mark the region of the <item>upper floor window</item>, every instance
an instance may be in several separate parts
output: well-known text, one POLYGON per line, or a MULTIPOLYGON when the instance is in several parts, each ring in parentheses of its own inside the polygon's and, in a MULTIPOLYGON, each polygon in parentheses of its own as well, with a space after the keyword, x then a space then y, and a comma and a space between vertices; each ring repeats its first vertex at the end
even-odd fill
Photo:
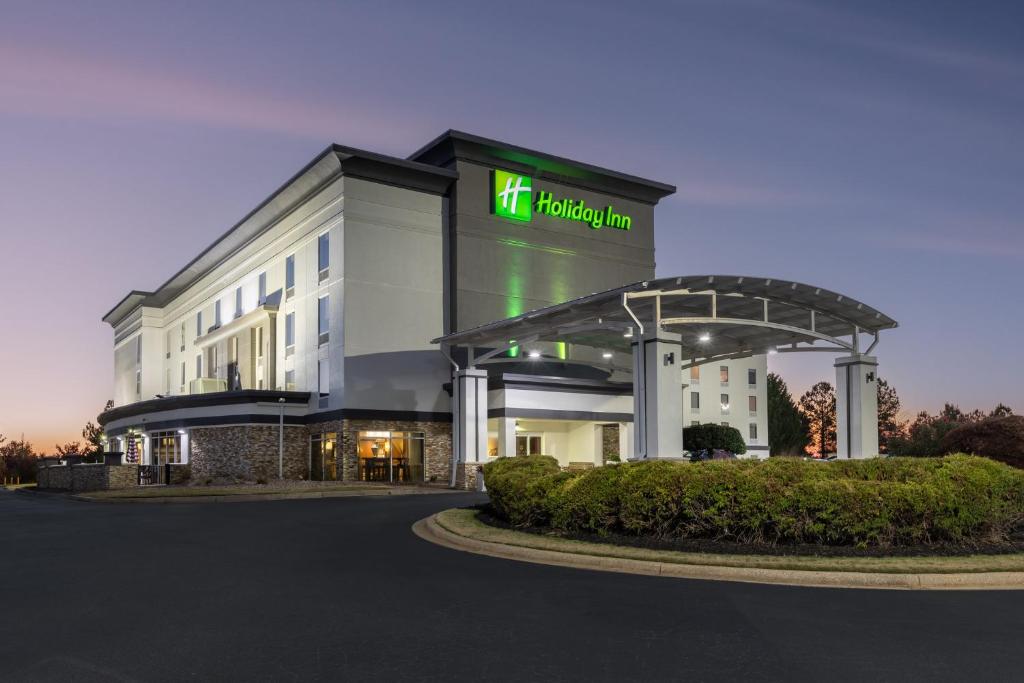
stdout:
POLYGON ((222 322, 221 311, 221 302, 219 299, 215 301, 214 320, 214 327, 220 327, 222 322))
POLYGON ((289 370, 285 372, 285 391, 296 391, 295 374, 295 370, 289 370))
POLYGON ((329 395, 329 364, 327 359, 323 359, 318 361, 318 390, 321 396, 329 395))
POLYGON ((753 386, 757 385, 757 373, 756 369, 748 369, 748 385, 753 386))
POLYGON ((261 272, 258 277, 258 305, 262 305, 265 303, 267 294, 267 276, 266 272, 261 272))
POLYGON ((242 316, 243 312, 243 292, 242 287, 237 287, 235 291, 235 310, 234 317, 237 318, 242 316))
POLYGON ((180 388, 182 394, 185 390, 186 376, 186 364, 183 360, 180 364, 180 388))
POLYGON ((757 414, 757 396, 748 396, 748 406, 750 414, 757 414))
POLYGON ((285 266, 285 294, 287 298, 294 294, 295 280, 295 256, 293 254, 286 257, 285 266))
POLYGON ((203 376, 203 358, 202 354, 197 354, 196 359, 196 379, 201 379, 203 376))
POLYGON ((198 311, 196 315, 196 337, 200 337, 203 336, 203 331, 202 326, 203 328, 202 317, 202 311, 198 311))
POLYGON ((324 233, 318 237, 318 281, 322 282, 327 279, 329 272, 329 233, 324 233))
POLYGON ((700 383, 700 366, 692 366, 690 369, 690 377, 691 383, 700 383))
POLYGON ((729 381, 729 366, 720 366, 720 382, 724 385, 728 385, 729 381))
POLYGON ((749 426, 749 439, 753 441, 758 439, 758 435, 757 424, 752 422, 749 426))
POLYGON ((136 363, 141 365, 142 355, 142 339, 141 334, 136 338, 136 363))
POLYGON ((294 352, 295 338, 295 315, 293 311, 285 316, 285 353, 286 357, 292 355, 294 352))
POLYGON ((185 351, 185 345, 186 325, 183 321, 180 326, 180 351, 183 352, 185 351))
POLYGON ((698 392, 694 391, 690 393, 691 411, 695 412, 699 412, 700 408, 700 396, 698 392))
POLYGON ((730 406, 729 394, 722 393, 720 397, 721 405, 721 410, 723 414, 728 414, 730 406))
POLYGON ((321 346, 329 341, 329 296, 324 296, 319 299, 318 306, 318 339, 321 346))

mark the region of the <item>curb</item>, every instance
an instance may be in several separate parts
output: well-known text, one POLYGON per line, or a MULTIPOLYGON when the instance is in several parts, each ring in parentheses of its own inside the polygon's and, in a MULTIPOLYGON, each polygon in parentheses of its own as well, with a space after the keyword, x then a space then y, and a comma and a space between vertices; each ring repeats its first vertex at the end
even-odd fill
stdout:
POLYGON ((277 500, 316 499, 350 497, 373 497, 419 495, 428 495, 438 493, 457 493, 458 491, 439 490, 395 491, 389 489, 381 491, 370 490, 352 491, 275 493, 194 496, 134 497, 119 497, 97 498, 91 497, 86 494, 71 494, 66 497, 76 501, 93 503, 112 504, 167 504, 190 503, 194 504, 217 503, 251 502, 277 500))
POLYGON ((1024 590, 1024 572, 997 572, 921 574, 797 570, 730 567, 672 563, 580 554, 531 548, 475 539, 452 532, 439 525, 436 514, 414 523, 412 530, 422 539, 451 549, 513 560, 581 569, 665 577, 824 588, 886 589, 919 590, 1024 590))

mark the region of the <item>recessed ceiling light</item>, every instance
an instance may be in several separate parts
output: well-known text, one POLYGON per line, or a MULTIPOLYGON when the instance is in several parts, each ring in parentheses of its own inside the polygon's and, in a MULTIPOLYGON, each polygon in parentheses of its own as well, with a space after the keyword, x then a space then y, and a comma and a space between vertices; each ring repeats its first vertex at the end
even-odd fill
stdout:
POLYGON ((534 359, 540 358, 541 354, 540 351, 534 350, 533 350, 528 353, 528 357, 534 359))
POLYGON ((709 333, 704 333, 699 336, 699 341, 704 342, 709 342, 711 338, 709 333))
POLYGON ((613 357, 613 354, 610 352, 604 352, 603 354, 602 352, 602 357, 606 359, 609 359, 613 357))

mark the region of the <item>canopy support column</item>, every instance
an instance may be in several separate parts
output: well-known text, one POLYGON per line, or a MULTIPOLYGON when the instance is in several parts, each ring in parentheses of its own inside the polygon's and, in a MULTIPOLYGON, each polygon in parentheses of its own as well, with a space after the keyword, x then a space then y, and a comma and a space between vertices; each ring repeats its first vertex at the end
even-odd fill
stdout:
POLYGON ((836 376, 836 416, 837 454, 840 459, 877 457, 878 450, 877 358, 862 354, 856 354, 835 360, 836 376))
POLYGON ((488 450, 487 417, 488 412, 487 399, 487 371, 475 368, 465 368, 454 373, 454 390, 457 394, 455 421, 453 432, 453 455, 456 461, 455 474, 455 486, 461 488, 471 488, 475 486, 477 468, 487 462, 488 450))
POLYGON ((651 327, 633 343, 634 371, 633 379, 634 411, 634 459, 680 459, 683 454, 682 431, 682 417, 681 336, 651 327))
POLYGON ((515 418, 509 417, 500 417, 498 420, 498 448, 497 455, 500 457, 510 457, 516 455, 516 447, 515 418))

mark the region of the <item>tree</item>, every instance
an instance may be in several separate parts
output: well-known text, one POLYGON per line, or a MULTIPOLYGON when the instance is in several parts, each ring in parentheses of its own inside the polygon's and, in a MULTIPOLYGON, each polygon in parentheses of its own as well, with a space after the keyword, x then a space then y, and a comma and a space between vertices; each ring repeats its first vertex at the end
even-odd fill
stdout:
POLYGON ((808 443, 807 426, 783 379, 777 373, 769 373, 767 377, 767 411, 769 450, 771 455, 797 455, 803 453, 808 443))
POLYGON ((1000 402, 990 413, 988 417, 995 418, 1012 416, 1013 412, 1011 408, 1000 402))
POLYGON ((19 478, 23 482, 35 481, 37 456, 32 447, 27 441, 21 440, 8 441, 0 435, 0 476, 11 478, 19 478))
POLYGON ((724 450, 737 455, 746 454, 746 445, 740 432, 734 427, 709 423, 705 423, 683 428, 683 441, 685 449, 692 452, 708 450, 724 450))
POLYGON ((799 402, 799 407, 808 425, 810 444, 807 448, 811 453, 816 453, 823 456, 829 453, 833 453, 837 451, 836 422, 836 402, 834 388, 830 383, 822 381, 816 384, 802 396, 799 402))
POLYGON ((901 402, 894 387, 890 386, 886 380, 879 378, 877 384, 878 421, 879 437, 879 453, 888 453, 891 441, 904 434, 905 424, 898 419, 898 415, 901 408, 901 402))
POLYGON ((964 452, 997 460, 1019 468, 1024 468, 1024 417, 1010 415, 1002 417, 991 417, 980 421, 963 423, 950 431, 942 438, 939 449, 941 454, 960 452, 964 452))
POLYGON ((103 432, 102 428, 90 421, 89 421, 82 430, 82 436, 85 440, 85 449, 88 454, 95 455, 99 454, 103 452, 103 447, 102 438, 103 432))
POLYGON ((80 442, 76 441, 74 442, 68 442, 63 445, 57 444, 55 447, 56 454, 62 457, 78 455, 85 455, 87 451, 80 442))

